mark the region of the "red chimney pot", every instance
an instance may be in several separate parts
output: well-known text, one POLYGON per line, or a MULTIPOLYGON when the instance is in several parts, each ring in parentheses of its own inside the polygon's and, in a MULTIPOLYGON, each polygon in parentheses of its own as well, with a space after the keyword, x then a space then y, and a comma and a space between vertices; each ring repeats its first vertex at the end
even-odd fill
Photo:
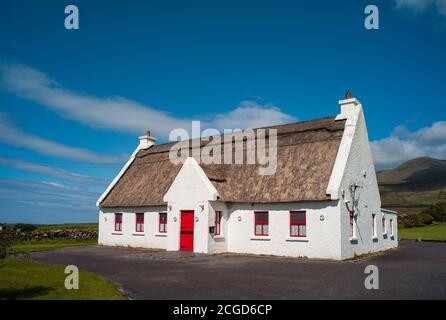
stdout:
POLYGON ((348 90, 345 95, 345 99, 351 99, 351 94, 349 90, 348 90))
POLYGON ((151 131, 149 130, 147 130, 146 133, 147 136, 151 136, 151 131))

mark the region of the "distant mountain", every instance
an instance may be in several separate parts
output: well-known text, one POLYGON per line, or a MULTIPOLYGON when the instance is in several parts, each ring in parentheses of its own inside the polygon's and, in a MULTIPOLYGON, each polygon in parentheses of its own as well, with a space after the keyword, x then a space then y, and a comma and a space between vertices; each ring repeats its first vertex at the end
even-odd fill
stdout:
POLYGON ((403 214, 417 213, 423 209, 428 207, 433 203, 439 200, 441 190, 446 190, 446 160, 437 159, 426 157, 421 157, 406 162, 394 169, 381 171, 377 172, 378 183, 380 188, 381 198, 383 207, 396 210, 403 214))

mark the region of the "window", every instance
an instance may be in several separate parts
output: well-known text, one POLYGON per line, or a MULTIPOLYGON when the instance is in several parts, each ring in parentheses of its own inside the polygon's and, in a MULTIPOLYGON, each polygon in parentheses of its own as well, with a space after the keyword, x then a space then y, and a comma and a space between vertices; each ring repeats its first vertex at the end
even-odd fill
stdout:
POLYGON ((215 235, 220 235, 221 233, 221 224, 222 212, 220 211, 216 211, 215 214, 215 235))
POLYGON ((160 213, 159 214, 159 233, 166 233, 167 231, 167 214, 166 212, 162 212, 160 213))
POLYGON ((269 229, 268 231, 269 221, 268 212, 266 211, 259 212, 261 211, 255 213, 255 235, 261 236, 265 236, 269 235, 269 229))
POLYGON ((291 211, 290 214, 290 236, 293 237, 306 237, 306 212, 304 211, 291 211))
POLYGON ((115 231, 122 231, 122 213, 115 213, 115 231))
POLYGON ((382 233, 384 234, 388 233, 385 231, 387 231, 386 228, 386 221, 384 217, 382 219, 382 233))
POLYGON ((390 219, 390 234, 393 238, 394 234, 393 225, 393 221, 394 220, 390 219))
POLYGON ((357 238, 356 237, 356 223, 355 219, 354 214, 355 213, 351 212, 349 217, 350 227, 350 237, 353 239, 357 238))
POLYGON ((136 213, 136 232, 144 232, 144 213, 136 213))
POLYGON ((372 214, 372 237, 375 238, 376 236, 376 214, 372 214))

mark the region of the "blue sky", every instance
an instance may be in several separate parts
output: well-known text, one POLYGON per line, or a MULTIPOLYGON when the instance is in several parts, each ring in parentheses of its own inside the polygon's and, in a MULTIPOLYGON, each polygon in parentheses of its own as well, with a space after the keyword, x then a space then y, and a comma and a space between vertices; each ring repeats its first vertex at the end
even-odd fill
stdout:
POLYGON ((377 168, 390 168, 419 155, 446 158, 446 110, 445 106, 446 72, 446 0, 340 1, 135 1, 32 1, 2 1, 0 16, 0 201, 0 222, 24 222, 47 223, 97 221, 95 201, 137 145, 137 136, 150 128, 161 142, 166 142, 170 128, 190 126, 190 120, 202 120, 206 125, 218 128, 252 127, 336 115, 339 110, 338 101, 348 89, 363 103, 377 168), (69 4, 77 5, 80 12, 80 30, 64 29, 64 7, 69 4), (369 4, 377 5, 380 13, 380 30, 364 29, 364 8, 369 4))

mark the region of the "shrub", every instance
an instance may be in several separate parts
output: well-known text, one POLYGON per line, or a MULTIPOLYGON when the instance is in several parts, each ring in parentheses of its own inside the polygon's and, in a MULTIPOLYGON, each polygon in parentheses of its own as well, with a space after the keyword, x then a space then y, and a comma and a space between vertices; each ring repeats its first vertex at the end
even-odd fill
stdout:
POLYGON ((8 235, 9 234, 1 233, 0 234, 0 259, 4 259, 6 257, 8 248, 12 245, 11 241, 8 235))
POLYGON ((435 221, 444 222, 446 222, 446 201, 439 201, 433 205, 428 209, 424 210, 423 212, 428 214, 432 216, 433 217, 435 221))
POLYGON ((14 230, 19 230, 23 232, 31 232, 35 230, 36 230, 36 226, 32 224, 27 224, 19 223, 14 225, 14 230))

